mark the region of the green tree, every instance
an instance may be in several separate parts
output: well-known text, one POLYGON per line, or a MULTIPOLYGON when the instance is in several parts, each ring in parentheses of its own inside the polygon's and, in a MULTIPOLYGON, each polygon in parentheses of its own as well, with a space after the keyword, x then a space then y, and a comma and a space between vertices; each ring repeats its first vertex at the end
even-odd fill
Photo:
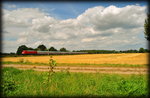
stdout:
POLYGON ((42 44, 43 45, 39 45, 37 48, 37 50, 44 51, 48 50, 47 49, 46 46, 42 44))
POLYGON ((65 52, 67 51, 66 48, 64 48, 64 47, 60 49, 60 51, 65 52))
POLYGON ((148 13, 147 18, 145 21, 144 27, 145 31, 144 29, 145 38, 149 41, 150 41, 150 34, 149 30, 150 26, 149 21, 150 23, 150 13, 149 15, 148 13))
POLYGON ((20 45, 22 46, 19 46, 16 53, 19 55, 22 54, 23 49, 24 50, 28 50, 28 47, 24 45, 20 45))
POLYGON ((51 47, 47 50, 52 51, 56 51, 58 50, 53 47, 51 47))
POLYGON ((33 48, 29 47, 28 46, 28 50, 35 50, 33 48))
POLYGON ((144 48, 140 48, 139 51, 139 53, 144 53, 145 51, 145 49, 144 48))

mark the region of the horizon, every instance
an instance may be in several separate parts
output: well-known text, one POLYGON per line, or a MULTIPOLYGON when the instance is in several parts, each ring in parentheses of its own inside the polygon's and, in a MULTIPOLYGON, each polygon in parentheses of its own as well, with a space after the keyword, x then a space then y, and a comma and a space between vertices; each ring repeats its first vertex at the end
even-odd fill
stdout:
MULTIPOLYGON (((71 52, 76 51, 74 52, 81 51, 98 51, 96 50, 101 51, 100 49, 89 49, 91 50, 86 49, 84 50, 68 50, 65 52, 71 52)), ((135 50, 139 51, 140 49, 141 48, 146 49, 146 48, 140 47, 139 49, 133 49, 119 50, 104 50, 107 51, 117 51, 115 52, 119 51, 117 52, 122 51, 135 50)), ((5 54, 16 53, 17 51, 16 49, 16 52, 8 52, 10 53, 6 52, 1 52, 2 54, 5 53, 3 54, 7 53, 5 54)), ((59 50, 60 49, 55 49, 58 51, 51 51, 54 52, 64 52, 59 50)), ((40 50, 26 50, 29 51, 42 51, 40 50)), ((50 51, 48 50, 43 50, 46 51, 50 51)), ((32 48, 31 46, 30 48, 32 48)), ((147 50, 149 50, 148 48, 147 50)), ((139 53, 138 51, 137 53, 139 53)), ((54 46, 54 48, 55 48, 55 47, 54 46)), ((65 47, 64 46, 64 48, 65 48, 65 47)), ((102 50, 103 50, 103 49, 102 48, 102 50)), ((129 53, 130 53, 130 52, 129 51, 129 53)), ((132 52, 131 51, 131 53, 132 53, 132 52)))

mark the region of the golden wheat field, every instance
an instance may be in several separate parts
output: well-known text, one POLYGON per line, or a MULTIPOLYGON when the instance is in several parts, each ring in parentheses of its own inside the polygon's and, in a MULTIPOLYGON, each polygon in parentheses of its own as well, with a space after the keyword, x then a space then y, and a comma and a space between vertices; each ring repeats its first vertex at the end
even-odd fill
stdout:
MULTIPOLYGON (((110 64, 138 64, 142 65, 144 64, 148 64, 148 53, 122 53, 118 54, 90 54, 74 55, 61 55, 53 56, 53 59, 56 60, 57 63, 75 63, 82 64, 80 63, 93 64, 107 64, 105 63, 110 64)), ((50 58, 50 56, 29 56, 25 57, 4 57, 3 56, 2 61, 11 61, 16 62, 22 59, 35 63, 37 62, 44 63, 48 63, 48 62, 50 58)))

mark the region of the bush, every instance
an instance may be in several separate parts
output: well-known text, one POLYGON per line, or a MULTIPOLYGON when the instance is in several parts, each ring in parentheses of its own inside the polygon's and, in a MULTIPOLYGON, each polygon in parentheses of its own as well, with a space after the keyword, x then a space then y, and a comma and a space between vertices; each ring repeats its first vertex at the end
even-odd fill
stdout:
MULTIPOLYGON (((2 84, 1 86, 2 90, 2 95, 5 96, 11 95, 14 94, 17 89, 18 86, 16 82, 14 81, 13 76, 9 70, 10 69, 9 67, 7 71, 7 69, 5 70, 3 70, 2 84)), ((16 72, 15 70, 15 73, 20 73, 18 71, 16 72)))

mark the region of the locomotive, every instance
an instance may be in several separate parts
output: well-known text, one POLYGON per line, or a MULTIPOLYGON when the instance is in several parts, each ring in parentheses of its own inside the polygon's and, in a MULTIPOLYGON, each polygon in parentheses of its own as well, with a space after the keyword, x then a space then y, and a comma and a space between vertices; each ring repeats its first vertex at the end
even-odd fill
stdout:
POLYGON ((87 54, 87 52, 68 52, 54 51, 42 51, 28 50, 23 50, 22 53, 24 55, 44 55, 57 54, 87 54))

